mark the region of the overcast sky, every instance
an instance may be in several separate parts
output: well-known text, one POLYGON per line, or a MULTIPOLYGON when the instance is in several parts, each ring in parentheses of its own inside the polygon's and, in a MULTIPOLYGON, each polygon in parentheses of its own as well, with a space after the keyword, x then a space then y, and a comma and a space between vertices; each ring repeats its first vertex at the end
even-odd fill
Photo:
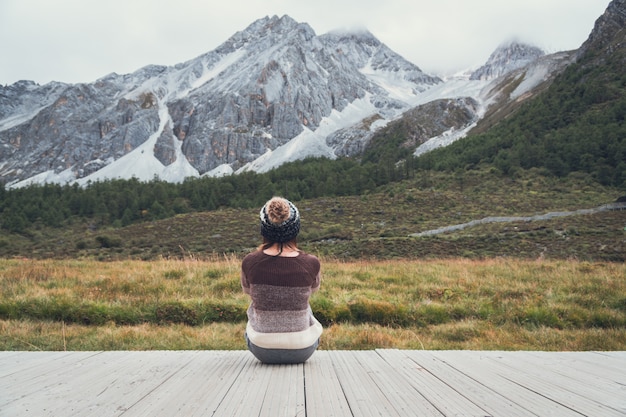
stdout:
POLYGON ((483 64, 498 45, 512 39, 528 42, 551 52, 576 49, 586 40, 597 18, 603 14, 611 0, 269 0, 0 0, 0 85, 11 84, 23 78, 44 84, 53 80, 70 83, 91 82, 112 72, 120 74, 130 73, 148 64, 173 65, 213 50, 235 33, 261 17, 287 14, 297 21, 308 23, 318 35, 337 29, 364 27, 389 47, 430 74, 443 74, 483 64))

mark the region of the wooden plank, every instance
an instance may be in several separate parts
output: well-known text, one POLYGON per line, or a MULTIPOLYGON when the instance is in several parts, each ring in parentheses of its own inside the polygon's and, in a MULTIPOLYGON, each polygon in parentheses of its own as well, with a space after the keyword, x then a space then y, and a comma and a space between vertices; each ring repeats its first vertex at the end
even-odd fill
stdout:
MULTIPOLYGON (((550 416, 567 417, 581 417, 579 413, 553 401, 535 392, 526 389, 509 379, 510 375, 498 373, 495 367, 491 367, 488 359, 484 356, 485 352, 449 351, 429 351, 428 353, 455 369, 471 378, 488 389, 498 393, 498 395, 528 410, 530 415, 546 417, 550 416)), ((418 351, 410 351, 410 356, 418 351)))
POLYGON ((23 415, 80 415, 85 413, 96 416, 101 412, 106 415, 119 415, 124 405, 124 400, 136 394, 137 390, 125 391, 116 400, 121 402, 116 404, 115 410, 109 410, 110 404, 98 404, 98 393, 105 392, 116 375, 128 375, 128 368, 133 365, 129 354, 78 352, 74 354, 52 355, 53 359, 48 365, 44 364, 26 370, 23 375, 16 374, 1 380, 3 397, 12 398, 11 403, 2 407, 2 411, 8 414, 23 415))
MULTIPOLYGON (((626 410, 626 398, 624 394, 623 386, 603 382, 600 387, 598 380, 593 378, 592 374, 585 376, 579 374, 577 378, 573 376, 572 368, 578 365, 577 361, 569 360, 566 366, 556 367, 551 365, 559 355, 555 353, 545 352, 517 352, 513 355, 507 355, 498 358, 498 362, 506 366, 518 375, 524 375, 528 381, 541 381, 542 392, 547 389, 546 396, 553 396, 558 401, 563 401, 571 407, 584 413, 596 414, 605 416, 620 415, 626 410), (547 385, 542 382, 547 380, 547 385)), ((566 354, 561 357, 571 356, 566 354)))
MULTIPOLYGON (((243 352, 210 351, 194 354, 193 359, 188 365, 165 380, 151 392, 135 404, 125 415, 152 417, 157 416, 208 416, 213 415, 222 402, 226 394, 236 382, 246 362, 252 359, 243 352)), ((182 352, 178 362, 183 363, 186 359, 182 357, 189 354, 182 352)))
POLYGON ((395 350, 388 350, 380 352, 385 360, 399 375, 403 376, 409 385, 418 392, 426 399, 444 416, 474 416, 481 417, 490 415, 487 411, 481 408, 428 370, 407 356, 406 352, 395 350))
POLYGON ((247 361, 242 363, 242 368, 235 383, 230 386, 222 401, 216 411, 215 415, 223 416, 250 415, 258 415, 258 410, 262 404, 262 400, 267 391, 266 388, 268 382, 267 378, 262 378, 258 371, 258 362, 253 358, 248 356, 247 361), (251 410, 251 406, 257 407, 256 413, 251 410))
MULTIPOLYGON (((583 415, 600 416, 623 416, 623 413, 594 400, 585 397, 568 386, 572 381, 564 381, 550 372, 536 372, 535 367, 519 364, 519 358, 524 356, 527 352, 510 352, 506 354, 494 352, 482 352, 483 357, 487 359, 487 366, 491 367, 501 376, 511 381, 527 390, 549 399, 565 408, 569 408, 583 415)), ((461 355, 468 356, 468 352, 462 351, 461 355)))
MULTIPOLYGON (((147 354, 140 352, 127 352, 125 356, 123 352, 113 352, 110 357, 110 361, 106 368, 110 370, 112 375, 106 383, 107 375, 102 375, 103 382, 98 381, 86 391, 86 396, 94 399, 93 412, 88 415, 103 416, 111 415, 115 409, 115 415, 140 415, 144 405, 144 400, 154 395, 157 390, 178 374, 186 372, 190 369, 199 352, 154 351, 147 354), (126 362, 126 357, 131 358, 130 363, 126 362), (120 368, 120 362, 125 365, 120 368)), ((94 371, 99 374, 99 370, 94 371)))
POLYGON ((349 405, 333 366, 330 352, 318 350, 311 359, 304 364, 305 383, 305 394, 307 415, 313 416, 334 417, 351 417, 352 413, 349 405))
MULTIPOLYGON (((88 415, 92 416, 141 415, 159 415, 157 405, 162 406, 162 410, 166 410, 170 407, 193 410, 198 400, 216 400, 210 395, 201 396, 193 390, 185 397, 168 391, 167 387, 171 387, 181 380, 178 390, 190 390, 185 377, 193 374, 192 361, 197 358, 199 352, 104 352, 89 360, 83 360, 76 366, 67 366, 61 373, 42 370, 41 376, 35 380, 36 384, 32 395, 22 395, 12 409, 11 415, 29 415, 28 410, 38 415, 88 415), (180 373, 179 379, 172 378, 180 373)), ((225 362, 219 357, 227 354, 223 352, 211 352, 208 362, 212 367, 223 366, 225 362)), ((237 371, 241 368, 235 363, 231 363, 231 368, 237 371)), ((212 374, 210 369, 199 367, 200 370, 212 374)), ((0 407, 3 413, 11 409, 4 407, 0 407)), ((38 372, 35 368, 30 372, 38 372)))
POLYGON ((365 356, 373 357, 378 356, 372 351, 330 351, 333 367, 350 408, 352 415, 361 417, 376 416, 398 416, 400 415, 389 401, 386 395, 380 391, 379 387, 374 382, 369 373, 369 367, 364 367, 362 362, 366 360, 365 356))
POLYGON ((598 355, 607 356, 619 359, 621 361, 622 361, 626 360, 626 351, 595 351, 591 353, 593 353, 598 355))
POLYGON ((333 352, 333 365, 340 381, 342 388, 354 415, 372 415, 395 416, 415 415, 440 417, 444 415, 394 369, 381 356, 378 352, 370 351, 354 351, 340 354, 333 352))
POLYGON ((377 356, 364 357, 363 365, 368 368, 370 377, 383 395, 387 398, 399 415, 412 415, 441 417, 443 414, 408 381, 394 368, 388 363, 380 353, 382 351, 376 351, 377 356))
POLYGON ((71 391, 78 390, 82 391, 82 395, 72 397, 72 415, 81 416, 112 416, 131 415, 141 409, 136 405, 152 393, 166 381, 189 366, 197 352, 152 351, 147 355, 143 352, 104 352, 97 357, 99 361, 92 361, 84 365, 84 370, 78 371, 67 383, 67 388, 57 394, 58 399, 67 397, 71 391))
POLYGON ((516 355, 515 366, 521 366, 534 375, 541 377, 546 373, 550 373, 548 380, 575 394, 619 411, 626 413, 626 366, 626 362, 618 365, 610 372, 597 365, 593 366, 590 361, 584 359, 596 356, 586 352, 551 353, 547 352, 528 352, 524 355, 516 355), (618 369, 623 369, 620 377, 618 369))
POLYGON ((305 414, 304 401, 303 365, 265 365, 255 359, 247 352, 241 352, 251 359, 244 363, 243 368, 234 384, 229 389, 214 415, 219 416, 296 416, 305 414))
POLYGON ((529 351, 524 357, 535 364, 539 363, 543 366, 547 366, 560 372, 566 372, 571 369, 574 373, 578 373, 594 377, 600 384, 603 380, 612 384, 618 383, 626 385, 626 357, 621 360, 612 356, 608 356, 597 352, 539 352, 529 351))
MULTIPOLYGON (((608 379, 619 384, 626 385, 626 371, 626 355, 618 356, 616 352, 552 352, 552 359, 551 363, 555 362, 562 363, 565 367, 568 362, 575 361, 575 368, 585 373, 608 379)), ((538 355, 546 354, 544 352, 539 352, 538 355)), ((530 355, 534 355, 534 352, 529 352, 530 355)))
POLYGON ((284 416, 304 416, 306 413, 304 395, 304 375, 303 364, 295 365, 262 365, 262 370, 267 372, 269 375, 268 389, 264 399, 263 405, 259 408, 259 417, 284 416))
MULTIPOLYGON (((502 394, 493 387, 484 384, 473 376, 459 370, 446 361, 433 355, 429 352, 415 351, 401 352, 415 362, 416 366, 421 367, 434 375, 453 390, 458 393, 483 410, 489 415, 505 416, 510 417, 524 417, 533 413, 521 404, 502 394)), ((386 359, 391 352, 387 350, 382 350, 381 355, 386 359)))
POLYGON ((268 393, 260 410, 259 417, 275 417, 306 416, 304 389, 304 373, 303 364, 298 365, 265 365, 266 371, 271 372, 270 384, 268 386, 268 393))
POLYGON ((21 381, 32 378, 41 377, 43 373, 49 372, 53 372, 59 369, 63 369, 73 365, 89 357, 100 354, 102 352, 23 352, 17 353, 5 352, 1 352, 0 359, 0 378, 9 378, 17 373, 21 381))

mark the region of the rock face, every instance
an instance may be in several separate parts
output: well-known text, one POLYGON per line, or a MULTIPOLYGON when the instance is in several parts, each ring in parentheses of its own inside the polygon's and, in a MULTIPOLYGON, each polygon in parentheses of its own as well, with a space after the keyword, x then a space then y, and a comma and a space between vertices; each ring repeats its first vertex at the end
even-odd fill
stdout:
POLYGON ((472 124, 478 120, 479 103, 475 99, 468 97, 453 99, 441 99, 430 102, 412 109, 404 114, 403 118, 391 123, 400 123, 405 125, 406 140, 403 146, 414 149, 430 139, 441 135, 450 130, 460 130, 472 124))
POLYGON ((491 80, 499 77, 509 72, 527 65, 546 54, 539 48, 533 46, 517 42, 511 42, 500 46, 490 56, 486 64, 475 71, 471 74, 470 79, 475 80, 491 80))
MULTIPOLYGON (((49 171, 61 172, 68 169, 72 170, 76 178, 85 176, 99 169, 109 161, 120 157, 142 143, 159 125, 159 118, 154 98, 149 94, 140 95, 135 99, 121 98, 122 86, 104 79, 93 84, 68 85, 57 83, 40 87, 29 84, 29 92, 19 95, 21 112, 13 111, 2 103, 0 111, 9 113, 0 126, 0 176, 9 181, 49 171)), ((3 98, 9 98, 14 85, 0 91, 3 98)))
MULTIPOLYGON (((201 175, 223 166, 235 170, 288 142, 306 129, 316 131, 323 119, 335 112, 340 112, 356 100, 365 100, 380 118, 392 118, 410 107, 409 101, 422 91, 442 81, 438 78, 424 74, 420 69, 393 52, 368 32, 317 35, 307 24, 297 22, 287 16, 261 18, 213 51, 173 67, 149 66, 129 75, 111 74, 91 84, 70 85, 57 83, 40 87, 27 81, 0 88, 0 176, 2 182, 10 183, 46 173, 57 176, 63 171, 68 178, 83 178, 140 147, 164 167, 178 166, 184 172, 201 175), (403 96, 390 93, 380 79, 391 80, 405 90, 403 96)), ((361 145, 349 146, 340 141, 335 144, 339 154, 360 150, 361 145)))
MULTIPOLYGON (((608 56, 619 50, 623 49, 624 42, 626 39, 626 34, 624 30, 626 26, 626 0, 613 0, 608 6, 604 14, 597 19, 593 29, 589 37, 577 51, 577 57, 580 58, 589 52, 595 52, 602 56, 608 56)), ((623 52, 619 52, 622 54, 622 63, 626 66, 626 62, 624 59, 623 52)))

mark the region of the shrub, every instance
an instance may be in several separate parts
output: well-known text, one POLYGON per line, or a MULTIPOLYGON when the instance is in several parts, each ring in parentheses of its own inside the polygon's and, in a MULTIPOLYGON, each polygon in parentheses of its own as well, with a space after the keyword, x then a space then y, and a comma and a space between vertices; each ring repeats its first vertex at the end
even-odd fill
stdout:
POLYGON ((444 305, 432 303, 430 304, 421 306, 416 313, 417 317, 417 321, 423 324, 442 324, 450 321, 451 319, 450 315, 447 309, 444 305))
POLYGON ((536 326, 542 326, 556 328, 561 328, 563 327, 561 319, 551 310, 547 308, 543 307, 530 307, 520 314, 520 319, 523 324, 528 324, 536 326))
POLYGON ((377 323, 383 325, 405 325, 412 321, 409 316, 408 310, 404 306, 396 305, 386 301, 374 300, 363 298, 351 302, 348 306, 353 320, 357 322, 364 322, 377 323))
POLYGON ((589 323, 590 327, 603 328, 614 328, 621 327, 626 325, 626 320, 617 317, 609 312, 605 311, 597 311, 591 315, 589 323))
POLYGON ((352 314, 350 308, 345 304, 335 304, 329 299, 321 295, 317 295, 310 300, 311 307, 315 316, 322 325, 327 326, 340 322, 350 322, 352 319, 352 314))
POLYGON ((212 279, 216 279, 221 277, 225 274, 223 270, 217 269, 209 269, 204 273, 204 277, 207 278, 212 279))
POLYGON ((247 309, 247 305, 243 305, 232 302, 223 302, 210 302, 198 303, 197 307, 198 324, 202 324, 210 322, 238 322, 245 321, 247 317, 246 313, 247 309))
POLYGON ((171 271, 166 271, 164 274, 164 278, 173 280, 180 279, 184 276, 184 271, 182 270, 169 270, 171 271))
POLYGON ((157 307, 155 313, 156 319, 160 324, 173 323, 179 323, 191 325, 197 325, 198 321, 197 312, 193 309, 178 302, 168 302, 157 307))
POLYGON ((112 248, 121 247, 122 245, 122 241, 120 238, 103 235, 99 236, 98 235, 95 239, 98 244, 103 248, 112 248))

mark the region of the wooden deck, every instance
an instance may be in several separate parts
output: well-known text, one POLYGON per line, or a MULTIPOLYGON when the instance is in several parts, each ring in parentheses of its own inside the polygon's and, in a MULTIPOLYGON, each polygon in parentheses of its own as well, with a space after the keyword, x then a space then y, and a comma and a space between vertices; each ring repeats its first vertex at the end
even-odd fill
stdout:
POLYGON ((392 350, 358 351, 319 351, 304 365, 262 365, 247 351, 208 351, 0 352, 0 416, 90 416, 269 416, 507 416, 626 416, 626 352, 557 352, 438 351, 392 350))

